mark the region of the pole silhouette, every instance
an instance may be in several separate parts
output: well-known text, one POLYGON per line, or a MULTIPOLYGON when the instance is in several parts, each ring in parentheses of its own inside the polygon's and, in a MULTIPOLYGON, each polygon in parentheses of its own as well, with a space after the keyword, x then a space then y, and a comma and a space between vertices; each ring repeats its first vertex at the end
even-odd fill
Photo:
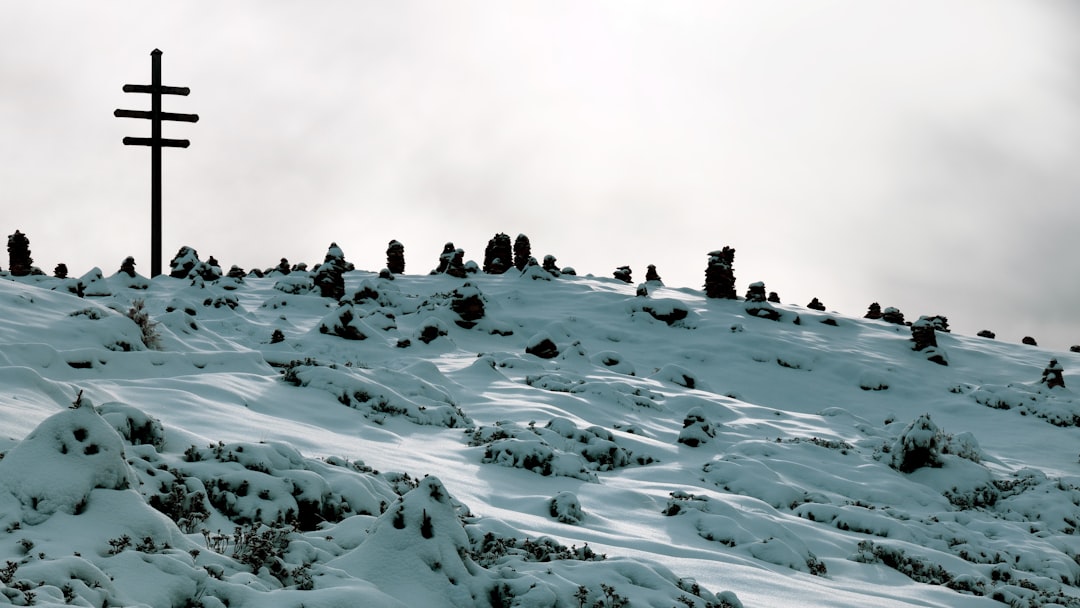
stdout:
POLYGON ((118 109, 113 112, 115 117, 147 119, 151 120, 151 138, 126 137, 122 140, 124 145, 150 146, 151 152, 151 278, 161 275, 162 261, 162 161, 161 148, 166 147, 186 148, 191 144, 187 139, 166 139, 162 137, 161 121, 166 120, 195 123, 199 120, 198 115, 163 112, 161 96, 165 94, 187 96, 191 90, 186 87, 163 86, 161 80, 161 50, 155 49, 151 52, 152 64, 152 81, 150 85, 125 84, 122 89, 126 93, 147 93, 151 95, 151 111, 142 111, 118 109))

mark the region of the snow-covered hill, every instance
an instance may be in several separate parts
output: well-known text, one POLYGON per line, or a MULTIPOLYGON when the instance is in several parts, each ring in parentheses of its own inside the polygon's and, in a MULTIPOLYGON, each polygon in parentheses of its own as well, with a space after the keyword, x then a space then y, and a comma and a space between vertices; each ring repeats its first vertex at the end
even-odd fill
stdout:
POLYGON ((648 296, 615 279, 550 275, 531 267, 524 273, 380 277, 365 271, 346 272, 344 300, 322 297, 309 272, 216 280, 87 275, 79 298, 74 280, 0 276, 0 565, 0 603, 91 606, 537 606, 761 607, 814 606, 1080 606, 1080 485, 1077 438, 1080 355, 936 331, 937 349, 914 351, 910 327, 778 304, 764 305, 777 321, 750 314, 745 300, 706 299, 701 291, 646 285, 648 296), (1039 380, 1052 357, 1064 368, 1065 387, 1050 388, 1039 380))

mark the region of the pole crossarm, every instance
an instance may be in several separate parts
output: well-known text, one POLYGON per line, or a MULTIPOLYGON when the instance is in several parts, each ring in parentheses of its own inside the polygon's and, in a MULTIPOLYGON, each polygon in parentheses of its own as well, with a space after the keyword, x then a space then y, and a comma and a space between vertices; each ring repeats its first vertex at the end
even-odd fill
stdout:
POLYGON ((190 146, 190 141, 185 139, 166 139, 164 138, 156 140, 152 138, 127 137, 123 138, 123 145, 130 145, 153 146, 157 145, 164 147, 186 148, 190 146))
POLYGON ((156 120, 166 120, 196 123, 199 118, 197 114, 186 114, 167 112, 160 112, 155 114, 153 111, 144 111, 118 109, 114 111, 114 117, 133 118, 156 120))
POLYGON ((123 92, 128 93, 171 94, 185 96, 189 95, 190 91, 189 87, 178 87, 159 85, 145 85, 125 84, 123 87, 123 92))
POLYGON ((162 111, 161 95, 175 95, 186 96, 191 92, 188 87, 165 86, 161 84, 161 59, 162 51, 155 49, 151 52, 152 62, 152 83, 148 85, 142 84, 125 84, 122 89, 126 93, 143 93, 151 95, 151 111, 116 109, 113 113, 115 117, 126 118, 146 119, 151 121, 151 137, 123 137, 123 145, 149 146, 151 150, 151 278, 161 275, 162 260, 161 183, 161 148, 187 148, 191 143, 185 139, 168 139, 162 137, 162 121, 171 121, 195 123, 199 120, 198 114, 187 114, 162 111))

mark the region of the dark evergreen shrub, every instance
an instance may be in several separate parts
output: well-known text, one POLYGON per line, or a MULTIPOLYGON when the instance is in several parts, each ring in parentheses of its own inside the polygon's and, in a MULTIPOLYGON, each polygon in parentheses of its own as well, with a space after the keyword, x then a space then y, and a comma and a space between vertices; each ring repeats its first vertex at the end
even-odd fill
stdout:
POLYGON ((775 303, 777 304, 781 303, 779 295, 774 291, 770 291, 768 295, 767 301, 771 303, 775 303))
POLYGON ((236 265, 232 265, 229 270, 227 274, 228 278, 238 279, 242 279, 246 277, 247 273, 240 267, 236 265))
POLYGON ((988 330, 982 330, 977 333, 977 336, 990 339, 995 339, 996 337, 995 332, 988 330))
POLYGON ((1037 346, 1037 342, 1036 341, 1033 337, 1029 336, 1025 336, 1022 340, 1022 344, 1033 346, 1037 346))
POLYGON ((631 279, 632 269, 628 266, 620 266, 615 270, 613 274, 614 278, 626 283, 632 283, 632 277, 631 279))
POLYGON ((65 263, 58 263, 54 270, 54 277, 61 279, 66 279, 68 275, 68 269, 65 263))
POLYGON ((807 308, 814 310, 821 311, 825 311, 826 309, 825 305, 819 301, 818 297, 814 297, 807 305, 807 308))

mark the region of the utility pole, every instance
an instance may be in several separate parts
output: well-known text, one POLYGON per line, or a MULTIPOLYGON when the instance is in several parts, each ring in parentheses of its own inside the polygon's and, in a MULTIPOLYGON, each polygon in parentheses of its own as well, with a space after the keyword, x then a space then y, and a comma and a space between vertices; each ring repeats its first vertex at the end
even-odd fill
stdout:
POLYGON ((191 90, 186 87, 163 86, 161 82, 161 50, 155 49, 151 52, 152 64, 152 83, 148 85, 125 84, 122 89, 126 93, 149 93, 151 97, 151 111, 140 111, 118 109, 114 111, 114 117, 138 118, 151 120, 151 138, 126 137, 122 140, 124 145, 151 146, 151 278, 161 275, 162 261, 162 160, 161 151, 162 147, 172 147, 187 148, 190 144, 188 139, 162 139, 161 121, 168 120, 194 123, 198 121, 198 115, 163 112, 161 96, 165 94, 187 96, 191 90))

